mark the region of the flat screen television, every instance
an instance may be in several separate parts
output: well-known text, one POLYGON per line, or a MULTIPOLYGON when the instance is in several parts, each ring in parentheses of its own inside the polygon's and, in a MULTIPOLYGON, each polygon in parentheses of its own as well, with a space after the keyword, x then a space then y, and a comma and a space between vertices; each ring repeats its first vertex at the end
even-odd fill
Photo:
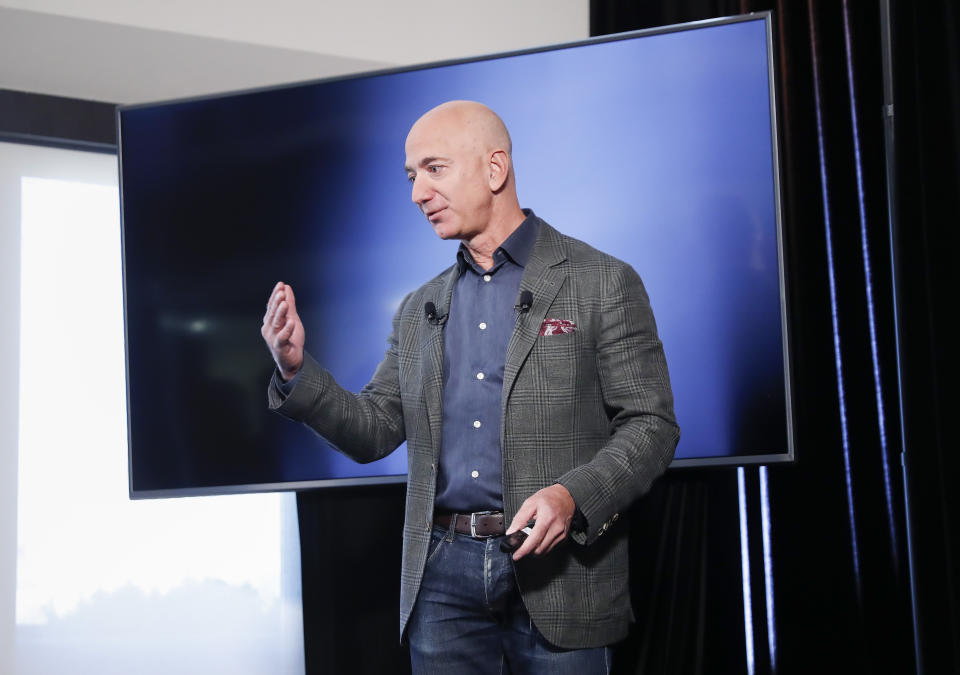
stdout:
POLYGON ((769 12, 629 33, 537 49, 207 97, 122 107, 118 110, 128 391, 130 493, 133 498, 273 490, 405 480, 405 447, 375 464, 356 465, 307 429, 267 411, 265 391, 273 365, 259 332, 266 299, 278 279, 294 286, 310 352, 348 389, 360 390, 383 357, 394 311, 405 294, 453 263, 458 242, 439 240, 413 203, 403 167, 405 134, 420 114, 448 99, 483 101, 502 116, 512 133, 519 199, 556 228, 628 262, 641 274, 650 297, 667 357, 682 436, 673 466, 730 465, 791 461, 793 449, 770 16, 769 12))

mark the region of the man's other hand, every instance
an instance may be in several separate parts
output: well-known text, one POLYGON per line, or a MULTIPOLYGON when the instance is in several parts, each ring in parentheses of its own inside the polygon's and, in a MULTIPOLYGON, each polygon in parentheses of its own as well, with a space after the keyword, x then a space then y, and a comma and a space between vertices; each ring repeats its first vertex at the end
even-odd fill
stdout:
POLYGON ((541 555, 550 551, 567 537, 575 510, 575 503, 569 492, 563 485, 554 484, 531 495, 521 506, 506 532, 508 534, 523 528, 532 519, 536 521, 531 533, 518 550, 513 553, 513 560, 518 560, 531 553, 541 555))
POLYGON ((293 288, 280 281, 274 288, 268 302, 261 329, 261 333, 284 381, 288 381, 296 375, 302 365, 305 333, 302 323, 297 313, 293 288))

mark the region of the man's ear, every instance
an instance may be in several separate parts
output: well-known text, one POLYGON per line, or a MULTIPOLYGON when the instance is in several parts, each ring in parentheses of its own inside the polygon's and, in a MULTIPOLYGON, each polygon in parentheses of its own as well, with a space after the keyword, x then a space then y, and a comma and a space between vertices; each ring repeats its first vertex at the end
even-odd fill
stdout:
POLYGON ((488 165, 488 178, 489 186, 492 192, 499 192, 505 185, 509 176, 510 166, 509 158, 506 152, 502 150, 496 150, 491 155, 488 165))

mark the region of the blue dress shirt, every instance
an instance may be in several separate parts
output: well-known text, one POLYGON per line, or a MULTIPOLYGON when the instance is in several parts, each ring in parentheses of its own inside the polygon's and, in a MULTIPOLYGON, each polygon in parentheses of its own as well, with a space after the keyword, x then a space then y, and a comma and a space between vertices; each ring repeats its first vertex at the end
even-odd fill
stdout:
POLYGON ((502 510, 502 465, 500 441, 502 387, 507 347, 517 319, 517 305, 522 275, 536 240, 539 222, 533 212, 525 209, 526 219, 493 254, 493 268, 484 271, 474 260, 465 245, 461 244, 457 254, 459 277, 454 288, 448 318, 444 328, 443 395, 443 424, 435 506, 438 510, 459 513, 487 510, 502 510))

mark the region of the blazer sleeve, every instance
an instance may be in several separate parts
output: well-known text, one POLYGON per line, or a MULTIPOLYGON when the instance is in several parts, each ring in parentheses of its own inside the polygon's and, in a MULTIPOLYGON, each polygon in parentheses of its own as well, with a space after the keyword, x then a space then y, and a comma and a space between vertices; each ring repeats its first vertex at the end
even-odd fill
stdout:
POLYGON ((397 448, 405 439, 405 430, 400 392, 398 365, 398 343, 403 310, 410 296, 408 294, 395 315, 386 353, 371 379, 358 394, 343 389, 328 371, 317 363, 310 354, 305 352, 303 365, 298 373, 295 386, 286 396, 281 389, 279 375, 275 370, 268 388, 268 407, 278 413, 306 425, 344 454, 361 463, 372 462, 385 456, 397 448))
POLYGON ((673 398, 666 362, 647 294, 639 276, 629 265, 621 264, 614 274, 607 275, 601 282, 601 307, 597 345, 597 363, 604 405, 610 418, 612 432, 609 440, 590 461, 567 472, 556 480, 569 490, 586 522, 586 531, 571 530, 571 537, 580 544, 590 544, 603 534, 630 504, 648 491, 654 479, 664 472, 673 457, 680 436, 673 409, 673 398))

